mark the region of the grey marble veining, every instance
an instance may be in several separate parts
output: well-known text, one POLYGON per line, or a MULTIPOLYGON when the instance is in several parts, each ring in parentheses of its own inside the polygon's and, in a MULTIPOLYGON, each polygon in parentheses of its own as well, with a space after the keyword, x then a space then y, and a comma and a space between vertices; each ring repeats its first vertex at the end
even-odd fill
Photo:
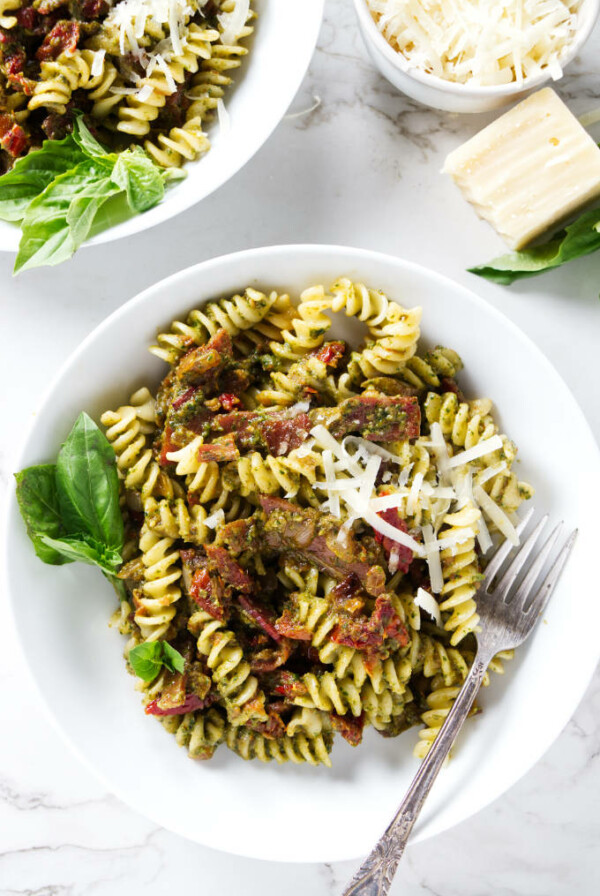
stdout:
MULTIPOLYGON (((493 232, 474 215, 440 171, 445 154, 484 125, 492 116, 457 116, 425 109, 395 92, 371 67, 356 29, 350 0, 328 0, 317 52, 289 114, 266 145, 237 176, 197 208, 160 227, 127 241, 82 251, 68 265, 11 279, 12 258, 1 254, 0 357, 4 412, 0 421, 0 490, 10 488, 16 450, 50 377, 91 328, 133 294, 178 269, 223 252, 277 242, 333 242, 377 249, 411 258, 468 285, 518 323, 548 355, 572 389, 599 438, 600 420, 595 363, 599 336, 600 258, 593 256, 550 275, 506 290, 474 279, 464 268, 493 256, 503 247, 493 232)), ((0 893, 9 896, 156 896, 177 891, 215 896, 267 896, 271 894, 330 896, 340 892, 354 864, 285 866, 225 856, 183 840, 139 816, 111 796, 68 751, 41 707, 3 612, 0 641, 0 893)), ((497 802, 453 830, 408 849, 392 891, 399 896, 592 896, 599 892, 600 792, 600 678, 598 674, 569 725, 538 765, 497 802)), ((560 84, 560 92, 578 115, 599 105, 597 63, 600 34, 597 28, 584 53, 560 84)))

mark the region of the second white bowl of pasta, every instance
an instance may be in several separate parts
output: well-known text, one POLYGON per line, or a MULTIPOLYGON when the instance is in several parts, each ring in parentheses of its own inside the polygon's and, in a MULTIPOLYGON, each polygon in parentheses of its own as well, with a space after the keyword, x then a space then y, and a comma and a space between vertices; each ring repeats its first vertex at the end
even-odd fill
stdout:
MULTIPOLYGON (((203 199, 232 177, 265 142, 284 115, 297 90, 312 57, 322 18, 324 0, 287 0, 282 4, 257 0, 197 0, 190 4, 177 0, 159 3, 148 0, 122 0, 114 5, 91 4, 87 20, 73 14, 53 27, 33 8, 24 11, 14 2, 3 18, 3 27, 11 30, 27 64, 27 85, 1 76, 11 140, 3 139, 3 162, 0 189, 0 249, 15 252, 21 235, 15 222, 22 221, 23 234, 33 223, 39 227, 46 206, 32 189, 43 190, 51 180, 34 178, 15 205, 13 192, 1 187, 9 182, 11 165, 30 164, 34 152, 40 153, 43 139, 58 145, 70 134, 75 112, 85 114, 85 122, 109 154, 131 147, 147 153, 158 173, 181 168, 186 174, 185 181, 167 184, 163 199, 153 206, 147 179, 141 182, 139 202, 131 204, 131 191, 115 197, 115 185, 124 179, 107 171, 115 163, 108 158, 103 163, 106 186, 98 190, 99 171, 94 169, 96 198, 107 200, 95 215, 88 243, 95 244, 126 237, 165 221, 203 199), (20 43, 23 26, 36 29, 35 44, 20 43), (38 201, 27 216, 27 202, 35 197, 38 201)), ((61 175, 83 161, 87 181, 79 167, 77 193, 91 185, 90 161, 98 150, 78 143, 52 152, 51 164, 37 167, 61 175)), ((45 246, 37 263, 56 263, 45 246)), ((74 231, 72 227, 63 254, 67 258, 74 231)), ((42 242, 52 243, 57 234, 47 234, 42 242)), ((69 209, 70 221, 81 208, 69 209)))

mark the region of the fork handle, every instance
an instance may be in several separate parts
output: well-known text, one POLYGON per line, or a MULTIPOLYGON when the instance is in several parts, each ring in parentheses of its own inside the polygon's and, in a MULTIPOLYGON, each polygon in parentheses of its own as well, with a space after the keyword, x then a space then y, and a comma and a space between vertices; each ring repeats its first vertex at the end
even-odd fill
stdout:
POLYGON ((411 831, 438 774, 471 708, 482 683, 485 672, 493 654, 487 655, 480 649, 461 689, 433 744, 415 776, 395 816, 378 842, 343 892, 343 896, 385 896, 388 892, 411 831))

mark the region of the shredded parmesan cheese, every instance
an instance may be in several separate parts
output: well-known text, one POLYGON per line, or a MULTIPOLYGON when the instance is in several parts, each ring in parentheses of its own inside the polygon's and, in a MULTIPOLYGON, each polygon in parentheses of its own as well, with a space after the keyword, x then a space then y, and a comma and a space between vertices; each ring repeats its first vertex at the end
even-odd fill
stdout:
POLYGON ((448 466, 452 468, 464 465, 478 458, 486 455, 502 448, 502 439, 498 434, 492 437, 481 441, 476 445, 456 455, 449 459, 448 466))
POLYGON ((340 505, 339 496, 334 489, 336 483, 335 480, 333 465, 333 457, 332 452, 328 449, 323 450, 323 463, 326 479, 326 484, 330 493, 329 502, 331 511, 336 517, 340 518, 340 505))
POLYGON ((562 76, 561 61, 573 40, 578 27, 578 15, 582 0, 487 0, 366 0, 380 30, 391 46, 405 57, 409 65, 448 81, 481 86, 498 85, 514 82, 520 84, 546 70, 555 79, 562 76))
POLYGON ((506 514, 484 490, 481 486, 477 485, 472 489, 475 499, 483 511, 505 537, 509 541, 515 546, 519 544, 519 536, 514 526, 506 514))
MULTIPOLYGON (((146 70, 148 76, 156 66, 163 71, 170 94, 176 91, 176 85, 167 64, 173 56, 183 55, 186 43, 184 35, 188 23, 194 14, 206 4, 207 0, 120 0, 110 11, 104 22, 109 26, 113 26, 118 30, 120 55, 132 53, 146 70), (139 43, 150 25, 156 30, 168 30, 168 38, 159 42, 150 53, 142 49, 139 43)), ((143 86, 137 96, 143 102, 152 94, 143 86)), ((92 74, 100 74, 101 70, 95 73, 92 67, 92 74)))
MULTIPOLYGON (((224 136, 230 133, 231 127, 231 122, 229 114, 226 109, 223 100, 219 97, 217 100, 217 113, 220 131, 224 136)), ((289 410, 305 405, 307 410, 309 406, 308 402, 299 402, 289 410)), ((294 413, 301 413, 297 409, 294 413)))
POLYGON ((433 596, 423 588, 419 587, 415 598, 414 603, 420 608, 424 610, 434 619, 438 627, 442 628, 442 622, 441 613, 437 602, 433 596))
POLYGON ((250 5, 249 0, 236 0, 234 9, 228 13, 223 13, 218 17, 219 23, 223 29, 221 37, 222 43, 226 45, 234 43, 241 33, 247 20, 250 10, 250 5))
POLYGON ((363 504, 356 493, 349 492, 344 498, 345 502, 356 512, 356 515, 360 517, 376 531, 392 540, 409 548, 416 556, 420 557, 424 556, 423 546, 417 542, 412 537, 383 520, 371 508, 368 504, 363 504))
POLYGON ((479 530, 478 531, 477 538, 482 554, 486 554, 493 544, 493 543, 488 529, 482 514, 478 521, 479 530))
POLYGON ((90 70, 90 74, 94 77, 98 77, 103 73, 104 65, 104 60, 106 51, 103 48, 94 53, 94 56, 90 70))
POLYGON ((441 562, 438 543, 437 542, 431 525, 424 525, 422 528, 426 559, 428 566, 431 586, 434 593, 440 593, 443 586, 443 580, 441 562))
POLYGON ((204 525, 209 528, 214 529, 218 526, 224 523, 225 519, 224 511, 221 507, 211 515, 207 517, 204 521, 204 525))
POLYGON ((136 98, 141 102, 145 102, 151 97, 153 93, 153 87, 149 84, 144 84, 136 93, 136 98))

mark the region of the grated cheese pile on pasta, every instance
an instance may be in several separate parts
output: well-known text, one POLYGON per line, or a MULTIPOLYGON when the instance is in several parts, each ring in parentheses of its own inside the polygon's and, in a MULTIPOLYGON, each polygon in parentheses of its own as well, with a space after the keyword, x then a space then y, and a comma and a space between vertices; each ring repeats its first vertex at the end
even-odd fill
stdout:
MULTIPOLYGON (((327 763, 335 732, 356 746, 368 725, 387 738, 423 722, 416 753, 422 757, 430 747, 473 661, 481 567, 496 531, 518 544, 515 511, 533 492, 512 470, 517 449, 495 424, 489 399, 466 400, 457 382, 462 360, 451 348, 418 351, 421 308, 406 309, 380 291, 342 278, 326 290, 320 285, 305 289, 296 308, 287 295, 247 288, 244 293, 208 303, 161 333, 151 351, 170 366, 155 395, 142 387, 127 404, 101 417, 117 457, 127 535, 121 578, 129 595, 114 619, 128 639, 126 654, 144 642, 165 641, 185 658, 183 671, 162 670, 151 682, 140 682, 147 714, 156 715, 194 759, 209 759, 221 743, 246 759, 327 763), (328 333, 335 314, 362 321, 367 342, 355 349, 328 333)), ((491 665, 499 673, 506 654, 491 665)))
POLYGON ((581 0, 507 0, 501 3, 490 0, 366 0, 371 12, 384 36, 393 47, 405 56, 410 65, 449 81, 481 86, 499 85, 531 78, 548 69, 554 79, 562 76, 561 60, 576 34, 581 0))
POLYGON ((11 168, 14 160, 41 146, 43 139, 61 139, 72 130, 74 111, 84 113, 86 124, 102 143, 118 151, 140 144, 160 167, 177 167, 207 152, 211 145, 204 129, 216 110, 221 121, 225 119, 224 95, 248 50, 244 42, 253 32, 250 0, 112 0, 89 0, 61 6, 58 20, 54 0, 0 0, 0 174, 11 168))

